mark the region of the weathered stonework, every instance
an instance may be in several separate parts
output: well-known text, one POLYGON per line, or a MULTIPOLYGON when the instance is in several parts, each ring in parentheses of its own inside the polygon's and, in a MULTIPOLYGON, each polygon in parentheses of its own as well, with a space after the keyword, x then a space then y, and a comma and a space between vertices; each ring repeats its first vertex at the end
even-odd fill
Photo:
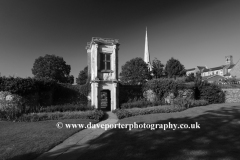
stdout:
POLYGON ((235 88, 233 89, 221 89, 224 91, 225 95, 225 102, 228 103, 240 102, 240 89, 239 88, 235 88))
MULTIPOLYGON (((166 96, 164 98, 165 103, 169 103, 169 104, 173 102, 173 100, 178 97, 185 98, 189 98, 193 99, 194 98, 193 91, 190 89, 185 89, 181 90, 178 90, 178 96, 176 98, 175 96, 173 93, 170 93, 166 94, 166 96)), ((148 90, 146 91, 145 91, 143 95, 145 99, 146 98, 149 101, 153 102, 153 101, 157 100, 157 96, 152 90, 148 90)))
POLYGON ((91 42, 88 43, 86 49, 87 49, 88 57, 88 75, 91 75, 90 84, 91 82, 91 94, 90 92, 91 105, 98 109, 108 108, 110 111, 114 110, 119 107, 118 88, 118 47, 119 45, 118 40, 114 39, 103 38, 93 37, 91 42), (103 105, 107 105, 107 107, 105 106, 103 105))
POLYGON ((143 95, 146 100, 147 98, 147 100, 152 102, 156 100, 157 97, 155 93, 151 90, 148 90, 144 92, 143 95))
POLYGON ((235 65, 230 72, 231 76, 238 78, 240 78, 240 59, 235 65))

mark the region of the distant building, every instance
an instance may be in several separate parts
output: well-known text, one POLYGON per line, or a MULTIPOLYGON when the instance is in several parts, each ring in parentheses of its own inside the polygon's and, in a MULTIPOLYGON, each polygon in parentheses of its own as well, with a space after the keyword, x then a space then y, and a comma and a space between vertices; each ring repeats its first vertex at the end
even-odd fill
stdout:
POLYGON ((195 73, 199 73, 197 72, 202 73, 204 69, 208 69, 207 68, 206 66, 198 66, 195 68, 187 69, 186 72, 187 76, 188 75, 192 73, 195 75, 197 74, 195 73))
POLYGON ((225 78, 229 78, 233 77, 240 78, 240 64, 239 60, 235 65, 233 62, 233 58, 230 54, 229 56, 225 56, 225 65, 222 65, 217 67, 209 68, 202 66, 197 66, 196 68, 188 69, 186 70, 186 74, 188 75, 192 73, 194 73, 195 76, 197 72, 201 73, 202 78, 210 82, 218 81, 221 79, 225 78))

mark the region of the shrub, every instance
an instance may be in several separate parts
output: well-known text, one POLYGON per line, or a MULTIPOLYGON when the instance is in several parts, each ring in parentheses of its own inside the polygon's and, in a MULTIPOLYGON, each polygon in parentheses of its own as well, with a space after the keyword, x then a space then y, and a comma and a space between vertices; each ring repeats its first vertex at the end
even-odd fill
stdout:
POLYGON ((159 106, 143 108, 139 108, 123 109, 117 109, 112 112, 115 113, 119 119, 140 115, 152 114, 157 113, 166 113, 179 112, 187 109, 188 108, 198 106, 204 106, 210 104, 205 100, 196 100, 179 98, 174 100, 174 104, 169 106, 159 106))
POLYGON ((171 92, 176 92, 177 84, 173 79, 155 79, 148 81, 144 86, 143 91, 152 90, 158 97, 158 99, 163 99, 164 97, 165 96, 171 92))
POLYGON ((223 88, 221 89, 232 88, 240 88, 240 84, 215 84, 219 86, 217 87, 223 88))
POLYGON ((170 106, 155 106, 157 107, 140 108, 124 109, 117 109, 112 112, 115 113, 119 119, 121 119, 133 116, 142 115, 158 113, 166 113, 177 112, 185 110, 186 109, 178 107, 170 106))
POLYGON ((133 99, 139 99, 143 98, 143 96, 142 85, 127 85, 119 84, 119 104, 122 105, 120 104, 126 103, 133 99))
POLYGON ((25 98, 29 100, 29 102, 33 101, 33 96, 31 95, 35 95, 35 99, 34 104, 35 105, 47 106, 55 104, 62 104, 71 103, 75 104, 78 103, 87 104, 88 102, 87 94, 84 92, 89 92, 90 85, 88 84, 84 85, 79 91, 79 87, 69 84, 58 83, 55 81, 42 78, 41 79, 29 78, 22 78, 16 77, 18 78, 10 77, 0 77, 0 91, 7 91, 13 94, 16 94, 25 98), (82 91, 83 88, 85 88, 86 91, 82 91))
POLYGON ((53 103, 54 105, 63 104, 69 104, 67 103, 76 104, 82 104, 86 105, 88 102, 88 98, 84 94, 79 91, 79 88, 80 87, 69 84, 58 83, 54 90, 53 97, 53 103))
POLYGON ((157 95, 157 99, 162 100, 166 97, 170 95, 172 93, 174 97, 177 97, 179 93, 179 90, 193 90, 194 88, 194 84, 192 83, 183 83, 183 82, 185 78, 184 77, 176 80, 172 79, 154 79, 149 81, 145 84, 143 89, 144 91, 145 92, 149 90, 151 90, 157 95))
POLYGON ((207 81, 203 81, 203 82, 196 83, 195 94, 195 99, 203 99, 209 102, 210 104, 215 103, 224 103, 225 99, 225 97, 224 93, 218 85, 206 82, 207 81))
POLYGON ((36 113, 24 114, 20 117, 17 120, 17 121, 26 122, 45 121, 43 120, 53 120, 70 119, 91 119, 98 120, 98 121, 102 119, 104 114, 103 111, 99 110, 90 110, 92 111, 87 111, 81 112, 83 111, 67 112, 59 112, 45 113, 47 112, 41 113, 36 113))
POLYGON ((22 96, 25 95, 32 94, 32 93, 51 90, 56 84, 56 82, 51 80, 43 79, 38 79, 30 78, 25 78, 15 77, 17 78, 11 77, 0 77, 0 90, 3 91, 8 91, 12 93, 13 94, 17 94, 22 96))
POLYGON ((81 111, 94 110, 94 107, 83 104, 65 104, 63 105, 54 105, 45 107, 41 107, 37 112, 59 112, 74 111, 81 111))
POLYGON ((77 86, 80 93, 87 97, 89 94, 91 90, 91 84, 89 83, 87 83, 83 85, 79 85, 77 86))
POLYGON ((173 106, 175 106, 186 109, 191 107, 191 105, 190 101, 187 100, 189 99, 181 98, 177 98, 173 100, 173 106))
POLYGON ((1 111, 0 118, 2 119, 13 120, 15 119, 21 115, 23 110, 22 108, 23 104, 23 98, 17 95, 13 94, 12 94, 9 92, 0 92, 1 97, 0 102, 0 113, 1 111))
POLYGON ((208 101, 204 100, 197 100, 186 98, 181 98, 179 97, 173 100, 173 105, 179 107, 188 109, 186 108, 189 108, 199 106, 205 106, 209 104, 208 101))
POLYGON ((185 83, 187 78, 185 77, 176 77, 178 78, 174 79, 176 83, 180 84, 185 83))
POLYGON ((117 109, 112 112, 115 113, 117 115, 118 119, 122 119, 125 118, 130 117, 133 115, 125 109, 117 109))
POLYGON ((163 105, 163 102, 161 101, 153 101, 153 102, 145 100, 146 99, 138 99, 136 98, 132 100, 129 100, 129 102, 125 103, 122 104, 120 108, 122 109, 135 108, 144 108, 154 106, 163 105))

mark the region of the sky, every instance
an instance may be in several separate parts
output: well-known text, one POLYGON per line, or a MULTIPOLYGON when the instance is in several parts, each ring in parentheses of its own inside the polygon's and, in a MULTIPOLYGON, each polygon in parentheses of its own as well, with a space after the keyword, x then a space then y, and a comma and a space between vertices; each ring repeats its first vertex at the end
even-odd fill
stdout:
POLYGON ((235 64, 240 58, 240 0, 145 0, 130 0, 126 1, 122 0, 0 0, 0 70, 1 76, 29 77, 33 77, 32 70, 34 62, 38 57, 48 54, 52 54, 62 57, 71 67, 71 74, 76 78, 81 70, 87 65, 87 53, 85 47, 92 37, 112 38, 119 39, 120 46, 119 53, 119 70, 128 61, 135 57, 144 57, 144 49, 146 26, 148 31, 149 50, 152 61, 155 57, 164 64, 172 57, 179 60, 187 69, 199 66, 216 67, 225 64, 225 56, 232 55, 235 64))

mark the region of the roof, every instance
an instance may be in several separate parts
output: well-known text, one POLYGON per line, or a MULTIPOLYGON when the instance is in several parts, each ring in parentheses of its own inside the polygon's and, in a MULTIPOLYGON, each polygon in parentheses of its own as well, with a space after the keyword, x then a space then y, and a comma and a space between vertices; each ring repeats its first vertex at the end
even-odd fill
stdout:
POLYGON ((94 45, 95 43, 98 44, 102 44, 115 45, 119 45, 119 40, 117 39, 107 38, 93 37, 92 38, 91 42, 88 42, 86 48, 86 49, 90 49, 93 43, 94 45))
POLYGON ((186 69, 186 71, 192 71, 196 69, 194 68, 190 68, 192 69, 186 69))
POLYGON ((222 66, 210 68, 208 69, 204 69, 203 72, 213 71, 222 69, 226 66, 223 65, 222 66))
POLYGON ((206 69, 206 67, 204 66, 196 66, 200 69, 198 70, 206 69))

